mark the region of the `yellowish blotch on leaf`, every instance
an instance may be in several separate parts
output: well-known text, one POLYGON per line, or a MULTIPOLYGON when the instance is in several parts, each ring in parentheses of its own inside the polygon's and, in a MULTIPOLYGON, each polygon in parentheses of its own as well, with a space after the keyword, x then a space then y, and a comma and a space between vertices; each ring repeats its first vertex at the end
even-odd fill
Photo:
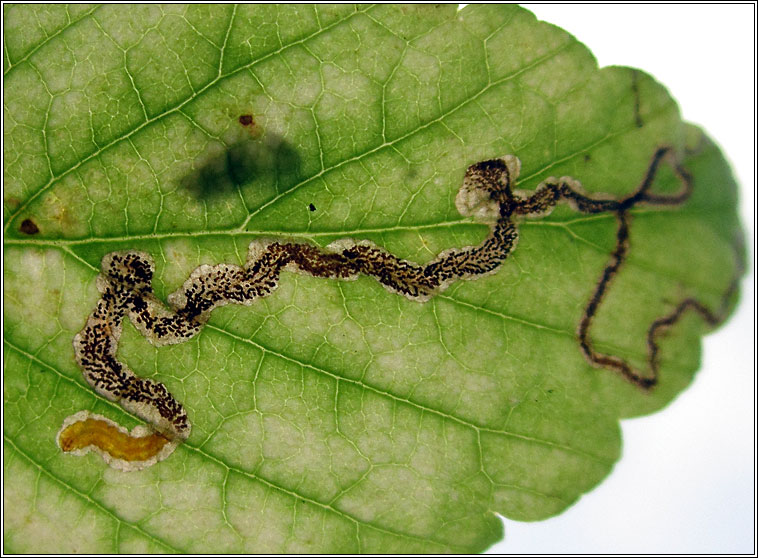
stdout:
POLYGON ((146 468, 164 459, 173 452, 178 443, 144 426, 137 426, 130 432, 106 417, 82 411, 67 418, 57 436, 57 442, 62 451, 74 455, 81 456, 93 451, 99 454, 107 464, 114 468, 124 471, 134 471, 146 468))

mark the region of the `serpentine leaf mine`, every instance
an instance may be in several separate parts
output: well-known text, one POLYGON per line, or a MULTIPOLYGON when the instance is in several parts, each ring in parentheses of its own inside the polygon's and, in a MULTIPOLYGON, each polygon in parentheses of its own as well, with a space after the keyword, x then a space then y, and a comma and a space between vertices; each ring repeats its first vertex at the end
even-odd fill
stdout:
POLYGON ((387 290, 419 302, 426 301, 459 279, 472 280, 495 271, 514 249, 518 238, 517 218, 546 216, 559 202, 566 202, 575 210, 584 214, 613 213, 618 223, 616 246, 578 325, 577 336, 581 350, 592 366, 612 370, 645 391, 656 386, 658 375, 658 335, 677 321, 688 308, 697 311, 712 326, 723 318, 733 287, 724 295, 721 310, 713 311, 691 298, 680 303, 672 313, 655 321, 648 330, 648 371, 637 370, 619 357, 596 352, 589 337, 590 326, 610 284, 629 252, 629 210, 638 205, 678 206, 687 200, 693 188, 690 174, 676 163, 671 147, 658 148, 637 190, 622 199, 586 195, 578 181, 568 177, 546 179, 532 193, 513 190, 520 168, 520 160, 512 155, 480 162, 469 167, 455 201, 460 214, 490 223, 491 232, 480 246, 446 250, 424 266, 401 259, 366 240, 341 239, 322 249, 314 245, 273 240, 255 240, 249 245, 246 263, 242 267, 230 264, 203 265, 195 269, 180 289, 168 296, 168 308, 153 294, 152 283, 154 264, 151 255, 138 251, 115 252, 104 255, 96 285, 102 295, 85 326, 74 338, 75 355, 85 378, 95 391, 150 424, 129 432, 106 418, 83 411, 65 419, 57 440, 62 450, 79 456, 93 448, 110 466, 123 470, 139 470, 166 458, 190 434, 191 426, 186 411, 162 383, 137 377, 124 363, 117 361, 116 354, 125 316, 155 346, 183 343, 201 330, 215 308, 229 304, 249 305, 276 290, 282 270, 325 278, 354 281, 361 273, 379 281, 387 290), (682 186, 675 194, 657 194, 650 191, 658 168, 663 161, 669 162, 682 186))

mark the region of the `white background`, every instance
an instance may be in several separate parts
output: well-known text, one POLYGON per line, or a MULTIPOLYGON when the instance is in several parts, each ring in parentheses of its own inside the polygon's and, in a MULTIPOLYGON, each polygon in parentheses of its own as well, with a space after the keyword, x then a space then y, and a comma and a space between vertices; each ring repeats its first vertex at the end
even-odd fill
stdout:
POLYGON ((743 222, 747 230, 749 274, 743 283, 740 307, 727 324, 704 340, 703 364, 693 384, 663 411, 648 417, 622 421, 624 454, 608 479, 560 516, 539 523, 522 523, 505 520, 506 540, 489 549, 494 553, 755 553, 755 227, 755 5, 523 5, 538 17, 571 32, 595 54, 600 66, 625 65, 643 69, 665 85, 679 103, 684 119, 700 125, 722 146, 740 184, 743 222))

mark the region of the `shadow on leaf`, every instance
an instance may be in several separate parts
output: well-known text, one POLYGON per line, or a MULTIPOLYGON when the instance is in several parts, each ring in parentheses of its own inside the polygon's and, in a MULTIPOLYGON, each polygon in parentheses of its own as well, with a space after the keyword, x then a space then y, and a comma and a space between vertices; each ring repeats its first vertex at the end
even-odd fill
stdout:
POLYGON ((291 183, 299 176, 301 163, 300 156, 291 145, 279 136, 270 134, 259 139, 245 139, 226 146, 222 151, 211 156, 191 172, 180 180, 180 185, 195 197, 201 199, 208 199, 236 193, 239 189, 256 181, 280 185, 291 183))

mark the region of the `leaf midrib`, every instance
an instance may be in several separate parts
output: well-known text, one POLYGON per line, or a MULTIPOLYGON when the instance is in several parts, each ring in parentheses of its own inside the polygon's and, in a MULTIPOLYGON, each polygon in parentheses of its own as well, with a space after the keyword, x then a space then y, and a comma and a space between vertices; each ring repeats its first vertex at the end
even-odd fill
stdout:
MULTIPOLYGON (((106 237, 93 237, 82 239, 8 238, 3 241, 6 246, 38 246, 55 248, 83 263, 92 271, 99 272, 98 268, 83 260, 70 249, 75 246, 88 246, 98 244, 113 244, 137 241, 161 241, 173 239, 218 238, 254 238, 274 236, 295 240, 304 240, 316 244, 313 239, 322 237, 327 239, 343 237, 356 238, 364 238, 369 235, 384 234, 396 232, 414 232, 444 229, 463 231, 477 228, 482 230, 486 225, 465 219, 452 221, 415 225, 357 229, 338 231, 305 232, 301 231, 261 230, 240 232, 233 230, 216 230, 135 235, 106 237)), ((624 266, 647 272, 689 288, 705 291, 715 296, 723 294, 723 288, 708 284, 697 284, 692 281, 692 275, 676 276, 664 273, 658 268, 647 264, 646 260, 635 257, 634 249, 624 261, 624 266)), ((609 251, 573 231, 570 226, 583 220, 573 218, 565 221, 557 220, 546 221, 532 220, 523 222, 519 226, 527 229, 549 227, 556 228, 599 253, 609 255, 609 251)), ((649 215, 656 215, 668 212, 665 208, 634 209, 631 214, 637 218, 649 215)), ((588 217, 586 221, 612 221, 616 217, 610 213, 588 217)), ((682 216, 690 216, 693 212, 682 212, 682 216)))

